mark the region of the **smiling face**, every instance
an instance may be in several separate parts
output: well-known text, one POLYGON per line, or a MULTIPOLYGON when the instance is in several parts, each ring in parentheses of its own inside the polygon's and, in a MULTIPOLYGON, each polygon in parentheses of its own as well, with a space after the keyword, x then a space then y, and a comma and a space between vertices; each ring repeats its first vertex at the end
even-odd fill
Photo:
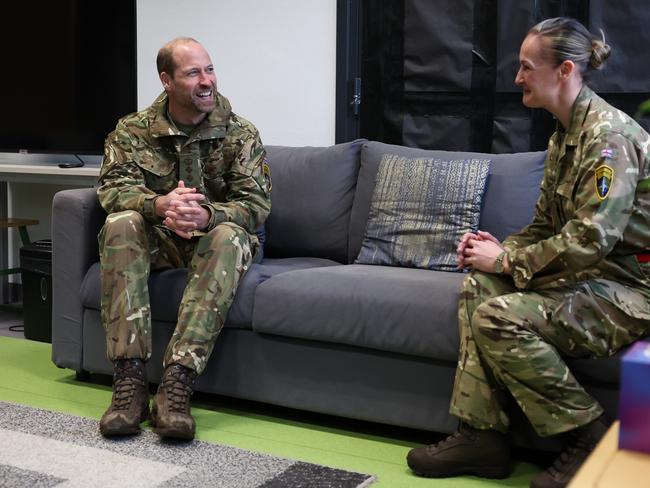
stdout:
POLYGON ((520 51, 520 67, 514 82, 523 89, 523 104, 530 108, 542 108, 549 109, 558 97, 560 85, 560 69, 548 55, 547 40, 540 35, 530 34, 523 41, 520 51))
POLYGON ((176 45, 173 51, 174 71, 171 75, 165 72, 161 73, 160 77, 169 99, 169 110, 172 117, 179 123, 195 125, 205 118, 206 114, 212 112, 216 106, 216 77, 211 59, 204 47, 196 42, 183 42, 176 45))

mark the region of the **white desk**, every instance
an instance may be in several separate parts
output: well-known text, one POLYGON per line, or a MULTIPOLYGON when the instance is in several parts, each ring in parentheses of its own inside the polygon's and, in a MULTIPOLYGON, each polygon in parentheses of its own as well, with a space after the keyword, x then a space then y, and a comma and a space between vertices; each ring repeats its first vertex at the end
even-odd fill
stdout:
MULTIPOLYGON (((80 156, 86 165, 75 168, 60 168, 58 164, 64 162, 74 162, 79 160, 75 156, 71 155, 14 154, 6 153, 0 153, 0 220, 8 217, 8 192, 7 183, 32 183, 62 185, 68 185, 74 187, 89 187, 96 186, 100 170, 101 156, 80 156)), ((12 246, 9 246, 7 229, 3 229, 0 233, 0 268, 7 268, 9 263, 9 255, 12 246)), ((0 281, 0 303, 6 301, 8 295, 6 289, 7 277, 3 277, 0 281)), ((13 216, 19 216, 20 212, 19 208, 12 209, 13 216)))
POLYGON ((9 182, 23 182, 52 183, 85 186, 94 186, 98 179, 100 168, 100 163, 96 161, 87 162, 84 167, 72 168, 62 168, 58 167, 58 162, 70 162, 66 157, 58 161, 32 161, 33 154, 21 159, 25 161, 20 161, 21 158, 16 157, 10 158, 6 156, 0 155, 0 181, 9 182))

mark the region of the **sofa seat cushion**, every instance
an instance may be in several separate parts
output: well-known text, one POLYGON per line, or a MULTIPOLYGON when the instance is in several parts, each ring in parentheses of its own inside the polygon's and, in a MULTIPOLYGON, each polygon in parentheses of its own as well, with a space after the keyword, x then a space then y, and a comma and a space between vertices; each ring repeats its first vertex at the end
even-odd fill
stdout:
MULTIPOLYGON (((327 259, 298 257, 281 259, 264 259, 261 263, 253 264, 242 280, 239 286, 225 326, 239 328, 251 328, 252 314, 255 290, 259 284, 276 275, 286 272, 317 267, 342 266, 337 262, 327 259)), ((187 269, 182 268, 153 271, 149 280, 152 314, 152 320, 176 323, 178 310, 186 283, 187 269)), ((81 290, 82 304, 87 308, 100 310, 100 286, 99 263, 95 263, 89 270, 84 279, 81 290)))
POLYGON ((456 362, 458 353, 457 307, 460 288, 466 274, 397 267, 365 265, 347 265, 335 267, 325 267, 287 272, 270 278, 257 288, 253 316, 253 330, 262 333, 334 343, 340 343, 379 350, 456 362))

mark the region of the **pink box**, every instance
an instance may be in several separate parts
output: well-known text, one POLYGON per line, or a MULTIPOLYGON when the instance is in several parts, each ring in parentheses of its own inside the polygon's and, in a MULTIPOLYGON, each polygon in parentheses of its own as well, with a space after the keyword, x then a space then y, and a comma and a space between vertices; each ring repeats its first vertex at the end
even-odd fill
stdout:
POLYGON ((620 423, 619 448, 650 453, 650 342, 640 341, 633 345, 622 358, 621 381, 619 412, 620 423))

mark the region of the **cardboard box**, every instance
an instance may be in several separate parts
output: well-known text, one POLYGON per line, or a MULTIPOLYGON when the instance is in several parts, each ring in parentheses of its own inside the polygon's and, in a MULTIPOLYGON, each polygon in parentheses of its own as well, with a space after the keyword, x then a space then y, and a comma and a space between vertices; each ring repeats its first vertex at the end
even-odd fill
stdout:
POLYGON ((619 434, 619 421, 615 421, 602 439, 571 481, 568 488, 648 488, 650 476, 650 455, 643 453, 617 449, 619 434))
POLYGON ((620 423, 619 448, 650 453, 650 342, 640 341, 633 345, 629 351, 624 355, 622 361, 619 412, 620 423))

